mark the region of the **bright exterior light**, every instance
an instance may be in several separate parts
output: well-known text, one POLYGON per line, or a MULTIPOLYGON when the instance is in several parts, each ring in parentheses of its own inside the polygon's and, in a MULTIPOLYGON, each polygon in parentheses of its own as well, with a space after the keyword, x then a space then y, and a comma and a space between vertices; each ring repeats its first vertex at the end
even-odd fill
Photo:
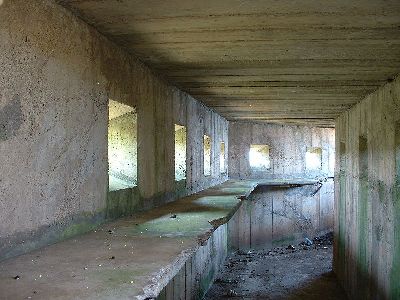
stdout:
POLYGON ((175 124, 175 180, 178 181, 186 179, 186 135, 187 135, 185 126, 183 126, 175 124))
POLYGON ((129 188, 133 187, 137 185, 137 115, 135 108, 109 99, 109 113, 108 136, 108 153, 109 175, 109 189, 111 191, 129 188))
POLYGON ((306 169, 309 170, 317 170, 321 169, 322 163, 322 149, 317 147, 313 148, 310 148, 307 150, 305 160, 306 158, 306 169))
POLYGON ((249 160, 250 166, 251 168, 264 169, 269 169, 270 167, 269 150, 269 146, 267 145, 250 145, 249 156, 249 160))
POLYGON ((211 174, 211 139, 209 136, 205 135, 203 136, 204 146, 204 175, 206 176, 210 176, 211 174))
POLYGON ((224 173, 226 172, 225 167, 225 143, 223 142, 221 142, 220 155, 220 173, 224 173))

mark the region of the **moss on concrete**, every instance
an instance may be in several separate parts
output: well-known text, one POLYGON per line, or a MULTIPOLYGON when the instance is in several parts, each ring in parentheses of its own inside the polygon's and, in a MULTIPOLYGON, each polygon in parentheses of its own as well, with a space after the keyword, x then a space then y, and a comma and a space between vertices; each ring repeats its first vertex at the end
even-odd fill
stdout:
POLYGON ((367 277, 368 279, 368 262, 367 258, 368 238, 368 193, 369 185, 367 179, 361 179, 359 187, 358 208, 358 214, 357 218, 358 224, 358 251, 357 255, 358 275, 358 281, 360 292, 365 290, 368 286, 367 277))
POLYGON ((140 269, 131 270, 121 269, 107 269, 105 270, 98 270, 90 272, 87 276, 90 280, 97 281, 102 283, 99 289, 110 289, 110 288, 114 289, 124 284, 131 284, 135 284, 135 278, 141 275, 146 273, 146 270, 140 269))
POLYGON ((394 300, 395 299, 400 299, 400 174, 396 179, 396 183, 393 194, 393 206, 394 216, 393 220, 394 224, 393 249, 393 253, 392 266, 390 276, 390 298, 394 300))
POLYGON ((34 250, 47 245, 62 241, 69 238, 88 232, 94 229, 105 221, 105 213, 102 209, 94 213, 90 212, 84 212, 80 214, 64 220, 44 226, 33 232, 24 232, 2 239, 0 237, 0 261, 9 258, 34 250), (14 242, 23 240, 23 243, 14 242))
POLYGON ((202 299, 205 295, 212 283, 213 283, 216 272, 214 266, 211 266, 208 272, 209 273, 203 274, 199 283, 198 298, 198 299, 202 299))
POLYGON ((80 222, 82 223, 73 224, 65 228, 60 235, 60 240, 62 240, 76 236, 80 234, 88 232, 96 228, 100 223, 101 222, 90 223, 92 222, 80 222))
POLYGON ((133 187, 135 188, 130 188, 122 190, 112 191, 108 192, 107 201, 107 219, 112 220, 120 217, 129 215, 135 212, 139 208, 140 200, 139 191, 137 187, 133 187))
POLYGON ((175 194, 177 198, 180 198, 185 196, 188 195, 188 191, 186 187, 186 179, 182 179, 184 180, 176 181, 175 182, 175 194))
MULTIPOLYGON (((343 275, 345 268, 344 263, 345 265, 345 239, 346 231, 345 227, 346 213, 346 205, 345 207, 346 199, 346 175, 344 171, 341 171, 339 175, 339 197, 338 210, 339 222, 338 226, 339 230, 337 239, 336 243, 338 248, 338 265, 339 269, 335 270, 340 274, 337 275, 343 275)), ((341 164, 341 168, 345 168, 344 164, 342 159, 341 164)))
POLYGON ((277 246, 288 244, 292 243, 292 242, 296 241, 296 237, 293 235, 289 236, 288 236, 284 238, 273 240, 272 239, 272 244, 274 247, 277 246))
POLYGON ((129 230, 131 234, 136 235, 142 233, 146 235, 175 236, 191 236, 204 231, 204 229, 211 228, 213 227, 208 223, 208 220, 212 220, 221 216, 217 213, 204 212, 202 213, 197 212, 198 213, 180 213, 176 218, 172 218, 168 215, 140 224, 134 227, 129 230))

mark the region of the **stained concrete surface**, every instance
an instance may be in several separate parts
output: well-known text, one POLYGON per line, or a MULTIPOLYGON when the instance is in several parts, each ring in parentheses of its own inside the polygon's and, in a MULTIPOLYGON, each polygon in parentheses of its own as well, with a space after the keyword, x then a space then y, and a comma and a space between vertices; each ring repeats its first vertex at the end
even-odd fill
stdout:
POLYGON ((317 300, 321 299, 334 300, 345 300, 346 296, 332 271, 332 234, 313 239, 313 245, 308 246, 304 243, 297 245, 287 245, 275 248, 262 250, 251 250, 247 252, 239 251, 230 256, 203 300, 231 299, 290 299, 297 300, 304 299, 317 300))
POLYGON ((323 5, 316 0, 294 2, 290 0, 273 1, 259 0, 248 1, 238 0, 189 0, 157 1, 151 5, 146 1, 109 0, 105 1, 73 0, 56 0, 72 10, 97 29, 134 53, 143 61, 152 66, 178 86, 198 98, 230 120, 264 120, 268 122, 306 124, 321 126, 334 126, 334 119, 397 73, 400 67, 400 49, 399 36, 400 5, 398 0, 335 0, 323 5))
POLYGON ((0 260, 27 252, 71 236, 88 231, 106 220, 106 216, 114 218, 141 209, 147 209, 224 182, 228 175, 219 172, 219 154, 220 140, 228 144, 227 136, 228 126, 227 121, 189 95, 172 86, 132 56, 52 0, 36 1, 14 0, 3 2, 0 9, 0 180, 0 260), (107 126, 107 104, 109 99, 134 107, 138 110, 137 128, 138 140, 138 188, 108 194, 107 126), (176 183, 174 179, 174 123, 185 125, 187 129, 187 169, 186 184, 176 183), (205 177, 202 171, 202 139, 205 132, 212 137, 212 163, 211 176, 205 177))
POLYGON ((335 149, 335 129, 329 128, 315 128, 303 126, 294 126, 270 124, 250 122, 229 122, 229 147, 228 151, 229 157, 229 178, 234 179, 280 178, 290 177, 299 178, 312 178, 333 177, 334 173, 335 149), (269 145, 269 155, 270 165, 268 169, 253 168, 250 165, 249 153, 251 145, 261 145, 269 145), (306 169, 306 162, 307 150, 317 147, 322 149, 322 160, 319 168, 312 170, 306 169))
MULTIPOLYGON (((282 185, 301 184, 313 185, 316 181, 300 179, 291 181, 286 179, 276 180, 250 181, 230 181, 197 194, 189 196, 155 209, 105 225, 89 233, 0 263, 0 299, 24 299, 28 297, 40 299, 102 299, 113 298, 126 299, 136 296, 140 299, 156 296, 180 271, 188 260, 202 245, 206 244, 211 235, 230 219, 238 209, 242 201, 260 184, 282 185)), ((203 289, 207 287, 213 277, 208 277, 204 283, 203 289)), ((226 252, 228 246, 226 241, 220 241, 226 252)), ((209 248, 202 248, 203 253, 209 248)))
POLYGON ((333 209, 334 205, 333 184, 333 180, 325 182, 307 185, 271 185, 271 181, 268 185, 262 185, 257 187, 239 209, 238 233, 239 237, 238 245, 239 249, 264 249, 286 243, 295 243, 302 240, 307 236, 314 236, 319 234, 323 234, 333 229, 333 209))
POLYGON ((400 115, 400 79, 398 76, 394 81, 387 84, 366 98, 336 120, 336 148, 339 150, 336 155, 335 194, 335 235, 336 239, 334 259, 335 271, 349 295, 354 299, 400 299, 400 115))
POLYGON ((176 274, 201 243, 206 240, 220 223, 214 224, 212 220, 228 220, 241 201, 238 196, 249 194, 257 183, 248 181, 227 183, 147 212, 103 226, 89 233, 0 263, 0 299, 25 299, 29 297, 39 299, 107 299, 111 298, 126 299, 136 296, 143 300, 150 294, 154 297, 176 274))

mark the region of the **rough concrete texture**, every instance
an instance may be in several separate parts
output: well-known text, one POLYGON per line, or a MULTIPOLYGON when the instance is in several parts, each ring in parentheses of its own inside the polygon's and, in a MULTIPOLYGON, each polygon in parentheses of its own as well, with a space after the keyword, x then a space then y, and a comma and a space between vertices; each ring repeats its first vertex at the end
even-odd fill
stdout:
POLYGON ((243 202, 258 185, 274 185, 313 184, 313 182, 297 181, 267 180, 265 181, 230 181, 155 209, 102 226, 87 234, 58 243, 0 263, 0 298, 5 299, 17 299, 29 297, 43 299, 107 299, 112 298, 125 299, 153 297, 157 296, 161 299, 201 299, 212 282, 230 250, 236 247, 238 224, 242 218, 237 209, 242 206, 243 202))
POLYGON ((237 235, 235 235, 236 241, 231 245, 236 249, 246 250, 249 249, 266 249, 275 246, 287 243, 295 243, 314 236, 328 232, 333 230, 333 209, 334 205, 333 182, 331 179, 329 182, 325 182, 322 186, 318 183, 310 183, 292 186, 288 185, 280 186, 266 185, 262 185, 258 187, 253 191, 248 200, 243 203, 235 217, 237 235))
MULTIPOLYGON (((271 245, 271 237, 269 233, 272 224, 267 224, 271 214, 261 212, 257 215, 258 219, 253 221, 254 223, 249 222, 252 212, 248 208, 257 206, 257 200, 253 196, 257 194, 263 198, 268 198, 271 191, 268 187, 285 187, 289 190, 301 186, 307 186, 313 189, 318 182, 314 180, 294 179, 268 179, 266 180, 242 181, 234 182, 229 188, 221 187, 220 191, 235 193, 242 191, 244 186, 250 187, 249 184, 253 184, 252 188, 249 188, 246 194, 241 194, 240 198, 243 200, 237 211, 232 215, 227 218, 220 218, 210 222, 215 228, 218 227, 213 233, 205 245, 194 256, 189 259, 174 278, 168 284, 160 294, 158 299, 201 299, 219 270, 227 254, 238 249, 242 251, 251 248, 264 248, 271 245), (252 233, 253 228, 255 233, 252 233)), ((283 231, 287 229, 282 222, 279 224, 275 224, 275 228, 281 231, 280 239, 274 244, 282 244, 289 241, 294 241, 292 233, 285 234, 283 231)), ((207 234, 199 239, 202 245, 209 234, 207 234)), ((330 210, 330 219, 333 219, 333 212, 330 210)))
POLYGON ((0 7, 0 163, 0 260, 87 230, 104 221, 105 216, 115 217, 135 211, 136 207, 147 208, 176 198, 176 189, 182 195, 193 193, 226 180, 226 176, 219 173, 219 143, 224 140, 227 146, 227 121, 190 96, 167 84, 152 73, 149 69, 66 10, 49 0, 39 1, 5 1, 0 7), (138 187, 108 196, 107 151, 107 104, 109 98, 138 108, 138 187), (187 155, 188 159, 186 184, 176 186, 174 179, 174 123, 185 125, 188 132, 187 155), (212 165, 211 176, 203 177, 202 142, 203 133, 212 136, 212 165))
POLYGON ((193 277, 193 295, 205 292, 212 280, 217 268, 225 260, 227 240, 226 223, 234 213, 241 201, 238 196, 249 194, 257 183, 252 181, 226 183, 155 209, 108 224, 82 236, 64 241, 0 263, 0 299, 25 299, 29 297, 41 299, 132 299, 135 295, 140 299, 157 295, 178 272, 190 261, 193 277), (221 224, 226 226, 212 225, 214 220, 224 220, 221 224), (203 279, 196 283, 196 279, 203 279), (213 261, 211 265, 206 262, 213 261), (19 276, 18 280, 13 277, 19 276))
POLYGON ((400 31, 399 27, 400 13, 400 0, 334 0, 322 6, 319 0, 298 1, 288 0, 273 1, 269 0, 201 0, 182 0, 150 2, 145 0, 56 0, 73 10, 89 23, 114 40, 123 45, 185 90, 211 107, 229 120, 260 120, 285 124, 307 124, 311 126, 333 126, 336 117, 398 73, 400 68, 400 31))
POLYGON ((286 178, 290 177, 299 178, 303 177, 310 178, 333 177, 334 171, 335 149, 335 130, 331 128, 322 128, 299 126, 289 126, 244 122, 229 122, 229 159, 228 163, 229 176, 231 179, 280 178, 286 178), (249 155, 250 145, 269 145, 269 150, 270 168, 266 170, 260 170, 250 167, 249 155), (306 154, 308 150, 316 147, 322 148, 322 164, 320 169, 310 170, 306 169, 306 154))
POLYGON ((343 114, 336 122, 336 164, 335 187, 337 192, 335 199, 335 241, 334 264, 335 270, 346 289, 351 299, 400 299, 400 151, 400 81, 399 77, 367 97, 348 112, 343 114))

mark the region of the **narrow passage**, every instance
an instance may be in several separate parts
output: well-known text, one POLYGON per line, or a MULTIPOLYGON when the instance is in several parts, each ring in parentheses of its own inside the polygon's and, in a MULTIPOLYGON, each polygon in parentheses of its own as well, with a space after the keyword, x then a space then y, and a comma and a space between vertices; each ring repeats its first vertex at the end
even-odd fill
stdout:
POLYGON ((257 250, 246 252, 239 251, 231 255, 227 260, 222 270, 217 277, 204 299, 208 300, 223 299, 312 299, 322 299, 327 300, 346 299, 345 293, 338 283, 332 269, 332 233, 312 239, 312 245, 301 244, 297 245, 288 245, 267 250, 257 250))

